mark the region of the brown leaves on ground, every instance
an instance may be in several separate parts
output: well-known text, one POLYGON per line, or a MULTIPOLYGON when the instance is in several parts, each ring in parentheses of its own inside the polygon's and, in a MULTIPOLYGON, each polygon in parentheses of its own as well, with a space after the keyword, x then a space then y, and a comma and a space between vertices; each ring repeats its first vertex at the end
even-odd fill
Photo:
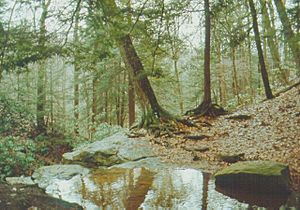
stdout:
POLYGON ((162 156, 163 161, 184 164, 191 164, 208 171, 213 172, 227 164, 218 158, 221 155, 233 155, 243 153, 245 160, 271 160, 288 164, 291 170, 292 177, 295 188, 300 189, 300 91, 300 87, 297 86, 274 99, 240 109, 236 112, 229 115, 216 118, 204 117, 191 119, 198 127, 184 127, 181 131, 174 135, 157 138, 149 137, 157 153, 162 156), (200 140, 194 140, 186 138, 187 134, 189 136, 208 136, 200 140))

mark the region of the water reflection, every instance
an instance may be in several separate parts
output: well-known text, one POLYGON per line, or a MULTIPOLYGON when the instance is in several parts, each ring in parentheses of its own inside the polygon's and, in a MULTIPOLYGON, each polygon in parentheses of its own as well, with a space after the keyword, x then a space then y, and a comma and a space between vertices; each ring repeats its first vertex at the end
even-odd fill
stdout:
MULTIPOLYGON (((56 180, 53 185, 47 187, 47 192, 55 196, 70 202, 75 202, 87 209, 127 209, 131 210, 138 209, 235 209, 257 209, 260 204, 252 203, 248 200, 240 196, 240 193, 232 195, 235 199, 225 195, 215 190, 214 180, 211 180, 210 175, 194 169, 167 169, 154 172, 144 168, 128 169, 121 169, 116 168, 112 169, 101 169, 93 171, 88 177, 84 177, 76 176, 69 180, 56 180)), ((294 203, 299 200, 299 196, 294 196, 289 202, 294 203)), ((281 207, 284 209, 292 205, 288 203, 281 207)), ((267 200, 272 203, 280 199, 267 200)))

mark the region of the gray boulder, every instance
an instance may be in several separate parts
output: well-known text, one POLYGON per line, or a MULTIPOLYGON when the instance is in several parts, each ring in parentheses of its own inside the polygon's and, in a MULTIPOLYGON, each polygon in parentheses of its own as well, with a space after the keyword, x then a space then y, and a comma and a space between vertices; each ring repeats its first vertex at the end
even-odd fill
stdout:
POLYGON ((237 188, 243 190, 255 192, 268 193, 285 193, 290 192, 291 187, 290 184, 290 180, 289 169, 287 165, 282 164, 269 161, 246 161, 233 164, 230 166, 220 171, 215 174, 216 182, 217 187, 225 188, 237 188))
POLYGON ((37 183, 39 187, 44 188, 44 189, 48 186, 54 181, 58 179, 61 180, 68 180, 72 178, 77 175, 81 175, 84 176, 88 175, 89 171, 90 170, 79 165, 52 165, 50 166, 45 166, 38 169, 33 173, 32 177, 35 183, 37 183))
POLYGON ((69 164, 74 163, 90 167, 105 166, 110 166, 127 162, 131 161, 135 161, 150 157, 154 157, 155 155, 151 149, 149 142, 144 140, 131 139, 122 134, 116 134, 112 136, 99 141, 95 142, 69 153, 63 154, 64 162, 69 164))
POLYGON ((6 179, 5 179, 8 184, 11 185, 35 185, 35 184, 32 179, 31 177, 26 177, 22 176, 20 177, 6 177, 6 179))

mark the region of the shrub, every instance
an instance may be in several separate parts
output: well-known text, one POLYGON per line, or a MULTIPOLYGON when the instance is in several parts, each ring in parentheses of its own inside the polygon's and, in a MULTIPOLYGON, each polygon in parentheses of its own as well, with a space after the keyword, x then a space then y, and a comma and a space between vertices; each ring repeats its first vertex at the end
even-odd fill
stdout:
POLYGON ((0 138, 0 178, 2 179, 7 176, 18 176, 22 174, 29 174, 32 169, 33 169, 35 161, 35 155, 36 147, 35 143, 31 140, 22 140, 16 137, 6 137, 4 138, 0 138))
POLYGON ((33 118, 22 104, 16 102, 10 99, 0 92, 0 134, 5 136, 12 135, 21 135, 25 136, 31 133, 34 127, 33 120, 33 118))

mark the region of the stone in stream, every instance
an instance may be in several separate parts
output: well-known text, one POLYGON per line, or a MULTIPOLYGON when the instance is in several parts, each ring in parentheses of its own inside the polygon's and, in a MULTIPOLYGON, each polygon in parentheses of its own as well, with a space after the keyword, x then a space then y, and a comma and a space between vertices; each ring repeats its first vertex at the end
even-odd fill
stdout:
POLYGON ((99 141, 89 144, 74 151, 69 153, 65 153, 63 156, 65 163, 73 163, 82 165, 90 167, 105 166, 111 166, 122 163, 139 160, 155 156, 148 141, 138 139, 131 139, 122 134, 116 134, 114 135, 99 141))
POLYGON ((34 181, 34 182, 38 184, 38 186, 44 189, 56 180, 68 180, 78 175, 86 176, 89 173, 89 169, 83 167, 79 165, 53 165, 49 166, 45 166, 38 169, 33 173, 32 177, 34 181))
POLYGON ((287 193, 291 191, 289 169, 287 165, 282 164, 269 161, 246 161, 242 162, 236 163, 220 171, 215 174, 216 181, 216 185, 224 189, 229 188, 236 188, 242 190, 260 193, 287 193))

